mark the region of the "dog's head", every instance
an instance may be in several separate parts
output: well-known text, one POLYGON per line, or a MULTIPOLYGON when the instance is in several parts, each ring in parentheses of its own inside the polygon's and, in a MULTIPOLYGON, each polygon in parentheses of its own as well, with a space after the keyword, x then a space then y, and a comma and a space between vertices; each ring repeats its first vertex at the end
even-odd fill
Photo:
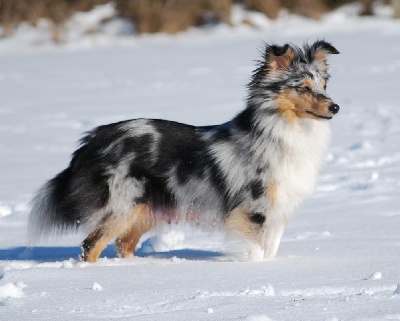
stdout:
POLYGON ((326 91, 326 88, 329 77, 327 59, 328 54, 339 54, 338 50, 326 41, 320 40, 311 45, 304 45, 302 49, 291 44, 285 44, 284 46, 272 45, 267 45, 262 60, 257 68, 249 85, 250 93, 249 99, 263 102, 259 100, 268 100, 273 102, 272 106, 278 110, 282 116, 290 120, 297 118, 326 119, 330 119, 339 112, 339 107, 329 96, 326 91))

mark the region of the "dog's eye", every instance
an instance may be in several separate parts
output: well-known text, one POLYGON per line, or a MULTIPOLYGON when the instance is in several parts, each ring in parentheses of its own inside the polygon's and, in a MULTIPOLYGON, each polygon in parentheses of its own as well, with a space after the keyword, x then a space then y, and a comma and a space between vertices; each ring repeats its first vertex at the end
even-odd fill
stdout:
POLYGON ((302 87, 304 91, 311 93, 312 93, 312 91, 310 87, 306 86, 302 87))

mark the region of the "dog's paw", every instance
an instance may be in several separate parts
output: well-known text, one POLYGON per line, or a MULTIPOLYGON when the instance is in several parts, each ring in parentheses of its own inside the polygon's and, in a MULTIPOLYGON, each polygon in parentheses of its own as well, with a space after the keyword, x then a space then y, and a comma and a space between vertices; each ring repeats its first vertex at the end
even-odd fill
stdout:
POLYGON ((256 244, 251 244, 248 253, 249 261, 262 261, 265 259, 265 255, 264 250, 260 245, 256 244))

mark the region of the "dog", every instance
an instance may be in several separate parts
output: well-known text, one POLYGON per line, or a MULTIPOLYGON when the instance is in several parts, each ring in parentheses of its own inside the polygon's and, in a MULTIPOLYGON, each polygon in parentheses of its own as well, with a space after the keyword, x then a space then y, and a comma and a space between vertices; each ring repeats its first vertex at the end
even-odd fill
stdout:
POLYGON ((249 84, 246 108, 229 121, 220 125, 198 127, 166 120, 152 119, 134 119, 97 127, 83 138, 68 167, 45 184, 37 193, 32 202, 28 231, 31 238, 38 238, 84 227, 88 234, 82 245, 82 261, 95 262, 109 242, 115 238, 118 256, 123 258, 133 256, 140 237, 161 221, 170 223, 182 220, 201 227, 220 227, 228 232, 240 235, 254 245, 254 252, 259 259, 271 259, 276 256, 284 229, 295 209, 312 191, 330 139, 330 120, 340 109, 327 94, 326 87, 329 79, 327 57, 340 52, 323 39, 310 45, 306 44, 301 48, 292 44, 265 44, 265 49, 249 84))

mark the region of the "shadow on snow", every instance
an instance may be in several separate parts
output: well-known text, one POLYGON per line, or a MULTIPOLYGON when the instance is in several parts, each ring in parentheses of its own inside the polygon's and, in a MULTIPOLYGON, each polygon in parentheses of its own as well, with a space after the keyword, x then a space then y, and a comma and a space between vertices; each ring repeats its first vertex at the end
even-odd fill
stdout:
MULTIPOLYGON (((78 259, 81 252, 80 247, 49 247, 41 246, 39 247, 19 247, 7 249, 0 249, 0 260, 32 260, 42 262, 63 261, 71 258, 78 259)), ((136 252, 137 257, 144 257, 166 259, 177 258, 191 260, 214 260, 225 255, 220 252, 192 249, 185 249, 173 250, 165 252, 153 252, 143 251, 140 247, 136 252)), ((108 245, 106 249, 102 253, 100 257, 103 258, 113 258, 117 257, 114 245, 108 245)))

